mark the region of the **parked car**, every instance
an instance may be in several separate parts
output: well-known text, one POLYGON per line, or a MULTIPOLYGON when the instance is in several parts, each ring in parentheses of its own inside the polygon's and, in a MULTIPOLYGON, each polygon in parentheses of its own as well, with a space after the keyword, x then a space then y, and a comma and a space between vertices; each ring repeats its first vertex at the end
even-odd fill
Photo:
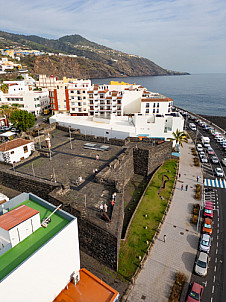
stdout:
POLYGON ((225 167, 226 166, 226 157, 222 159, 222 163, 225 167))
POLYGON ((205 152, 204 151, 200 151, 202 152, 199 152, 200 157, 203 156, 205 156, 205 152))
POLYGON ((204 163, 208 163, 208 158, 205 156, 200 156, 201 162, 204 163))
POLYGON ((197 144, 197 150, 198 152, 202 152, 203 150, 203 148, 201 144, 197 144))
POLYGON ((207 151, 209 155, 214 155, 214 151, 211 146, 207 148, 207 151))
POLYGON ((215 171, 217 177, 224 177, 223 170, 220 168, 216 168, 215 171))
POLYGON ((204 211, 204 217, 208 217, 212 219, 213 217, 213 207, 209 206, 211 205, 206 204, 204 211))
POLYGON ((212 220, 209 218, 205 218, 204 221, 202 231, 203 234, 207 234, 212 235, 212 220))
POLYGON ((211 239, 210 235, 206 234, 202 234, 201 237, 200 243, 199 250, 204 252, 209 253, 211 245, 211 239))
POLYGON ((196 301, 200 302, 203 294, 203 289, 205 288, 201 285, 195 282, 193 282, 192 285, 191 289, 187 297, 186 302, 198 302, 196 301))
POLYGON ((203 252, 200 252, 197 259, 195 267, 195 273, 201 276, 206 276, 207 274, 208 264, 209 258, 207 254, 203 252))
POLYGON ((219 161, 217 157, 216 156, 212 156, 211 159, 212 163, 216 164, 220 162, 219 161))

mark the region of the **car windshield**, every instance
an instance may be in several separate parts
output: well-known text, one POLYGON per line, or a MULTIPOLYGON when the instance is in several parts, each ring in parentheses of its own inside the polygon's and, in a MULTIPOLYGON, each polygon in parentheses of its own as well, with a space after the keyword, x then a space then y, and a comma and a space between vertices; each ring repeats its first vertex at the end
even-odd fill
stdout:
POLYGON ((189 295, 189 296, 198 301, 201 300, 198 298, 200 298, 198 293, 191 291, 189 295))
POLYGON ((208 209, 205 209, 205 213, 210 214, 212 214, 212 210, 208 209))
POLYGON ((206 268, 207 267, 207 263, 206 263, 202 261, 198 260, 197 263, 198 266, 202 268, 206 268))
POLYGON ((204 225, 205 228, 211 229, 211 225, 206 223, 204 225))
POLYGON ((202 245, 207 246, 208 248, 209 244, 209 241, 203 240, 202 241, 202 245))

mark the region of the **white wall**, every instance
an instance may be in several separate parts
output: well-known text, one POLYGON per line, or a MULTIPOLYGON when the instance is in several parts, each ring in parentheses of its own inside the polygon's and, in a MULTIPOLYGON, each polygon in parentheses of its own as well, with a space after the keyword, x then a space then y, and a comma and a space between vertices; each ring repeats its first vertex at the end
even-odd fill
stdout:
POLYGON ((77 274, 80 268, 80 261, 78 235, 77 220, 76 218, 72 221, 34 254, 23 263, 2 281, 0 285, 1 300, 5 302, 19 301, 46 302, 53 301, 64 288, 70 280, 70 276, 75 272, 77 274))
POLYGON ((12 248, 13 247, 26 238, 34 232, 41 226, 40 223, 40 216, 38 212, 37 214, 23 222, 11 229, 9 231, 10 240, 12 244, 12 248))
POLYGON ((3 153, 9 153, 10 157, 10 161, 8 162, 12 163, 15 162, 19 162, 22 157, 27 158, 31 155, 31 153, 34 143, 32 142, 27 144, 13 149, 6 152, 0 152, 0 161, 4 161, 3 157, 3 153), (25 154, 23 149, 26 145, 27 146, 28 150, 25 154), (11 152, 14 152, 12 155, 11 152))
POLYGON ((123 95, 122 102, 122 106, 123 114, 128 114, 137 113, 141 111, 141 98, 143 91, 125 91, 123 95))

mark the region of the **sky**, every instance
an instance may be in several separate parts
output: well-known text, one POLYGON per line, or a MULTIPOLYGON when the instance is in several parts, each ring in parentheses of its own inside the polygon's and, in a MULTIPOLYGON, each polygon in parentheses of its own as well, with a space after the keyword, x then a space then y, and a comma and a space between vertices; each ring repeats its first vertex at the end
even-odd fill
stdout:
POLYGON ((162 67, 170 70, 185 71, 192 73, 219 73, 226 72, 226 0, 114 0, 43 0, 36 1, 26 0, 14 0, 6 1, 0 0, 0 30, 22 34, 32 34, 47 38, 57 39, 65 35, 78 34, 93 42, 128 53, 146 57, 162 67))

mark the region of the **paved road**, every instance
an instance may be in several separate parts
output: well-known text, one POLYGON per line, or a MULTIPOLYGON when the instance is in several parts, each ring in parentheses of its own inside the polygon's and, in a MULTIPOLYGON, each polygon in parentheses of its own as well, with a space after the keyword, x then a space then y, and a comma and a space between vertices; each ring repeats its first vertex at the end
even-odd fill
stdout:
MULTIPOLYGON (((214 204, 214 216, 213 223, 214 221, 213 229, 211 249, 209 256, 210 256, 210 260, 207 277, 202 278, 194 274, 192 276, 191 281, 195 281, 201 284, 203 284, 204 288, 203 301, 208 301, 212 302, 217 301, 226 301, 226 285, 224 281, 224 277, 226 273, 226 253, 224 253, 224 247, 226 243, 225 220, 226 222, 226 190, 221 188, 213 188, 211 192, 205 191, 205 196, 206 200, 211 200, 214 204)), ((204 178, 212 179, 216 179, 215 170, 216 167, 221 167, 224 171, 224 176, 226 172, 226 167, 221 165, 221 161, 224 156, 225 158, 225 152, 219 143, 216 142, 211 134, 206 131, 201 127, 197 126, 198 132, 194 131, 193 133, 189 129, 188 131, 195 140, 195 136, 199 139, 203 136, 208 136, 210 139, 210 143, 215 153, 219 160, 218 164, 211 163, 209 155, 209 162, 203 165, 203 174, 204 178)), ((188 121, 188 123, 192 121, 188 121)))
POLYGON ((144 266, 144 268, 139 275, 135 285, 127 301, 134 302, 144 301, 147 302, 156 302, 167 301, 174 281, 175 273, 178 271, 185 273, 189 281, 190 279, 197 251, 199 239, 199 234, 196 230, 196 226, 190 223, 193 204, 198 202, 194 198, 194 188, 197 183, 196 177, 201 175, 201 168, 193 166, 193 157, 190 149, 194 146, 190 140, 189 144, 185 144, 181 151, 180 164, 180 168, 179 172, 181 175, 177 182, 176 189, 170 209, 157 240, 149 257, 144 266), (163 237, 166 234, 166 241, 164 244, 163 237), (188 191, 185 191, 186 184, 188 184, 188 191), (180 190, 183 183, 184 190, 180 190))

